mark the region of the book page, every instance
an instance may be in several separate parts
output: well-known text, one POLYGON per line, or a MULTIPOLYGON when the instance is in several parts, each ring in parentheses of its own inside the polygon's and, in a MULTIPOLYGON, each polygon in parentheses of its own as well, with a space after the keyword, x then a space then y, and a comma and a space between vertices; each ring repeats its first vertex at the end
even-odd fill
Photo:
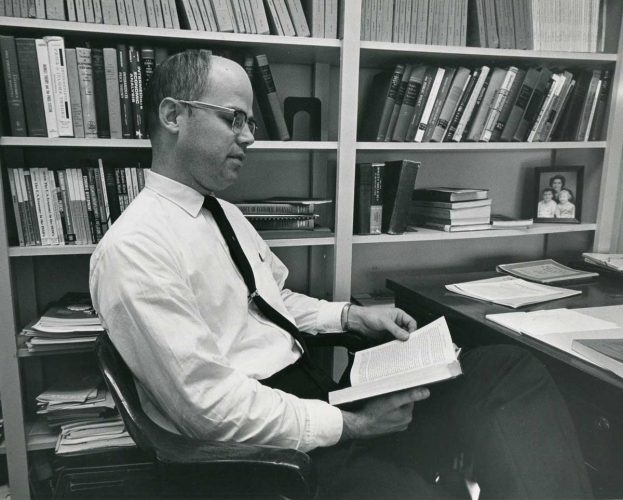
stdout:
POLYGON ((609 330, 618 328, 616 323, 592 317, 570 309, 555 309, 524 312, 493 314, 486 315, 487 319, 502 325, 517 332, 536 337, 553 333, 571 333, 587 331, 609 330))
POLYGON ((362 351, 356 352, 351 374, 351 382, 353 386, 373 380, 377 380, 403 372, 414 370, 437 364, 446 363, 456 358, 450 334, 445 320, 443 317, 412 333, 407 341, 394 341, 362 351))

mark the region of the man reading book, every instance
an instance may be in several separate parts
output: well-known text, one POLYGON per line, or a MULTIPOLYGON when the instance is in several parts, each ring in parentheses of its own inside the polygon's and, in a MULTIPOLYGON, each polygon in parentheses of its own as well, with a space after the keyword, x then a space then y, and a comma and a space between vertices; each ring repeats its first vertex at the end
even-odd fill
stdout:
POLYGON ((111 339, 133 372, 145 411, 161 426, 192 437, 273 445, 309 451, 319 471, 321 497, 435 497, 442 493, 432 485, 431 473, 440 470, 440 464, 460 450, 469 457, 484 497, 587 497, 591 494, 572 423, 558 391, 542 366, 520 349, 498 346, 470 350, 460 358, 464 376, 429 388, 416 388, 369 399, 356 410, 341 410, 324 402, 334 383, 313 364, 299 331, 315 334, 350 329, 375 338, 388 332, 403 341, 417 328, 414 320, 398 308, 380 310, 315 299, 284 288, 288 271, 235 206, 213 195, 234 183, 243 169, 247 149, 253 142, 252 88, 244 70, 232 61, 201 51, 186 51, 172 56, 155 69, 146 98, 152 153, 152 171, 147 173, 145 188, 104 236, 91 258, 90 287, 93 302, 111 339))

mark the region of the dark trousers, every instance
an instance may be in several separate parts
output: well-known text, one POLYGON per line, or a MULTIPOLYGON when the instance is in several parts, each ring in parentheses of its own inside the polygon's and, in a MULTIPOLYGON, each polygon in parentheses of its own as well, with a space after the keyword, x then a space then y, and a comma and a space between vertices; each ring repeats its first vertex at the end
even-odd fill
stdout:
POLYGON ((473 476, 481 488, 481 498, 590 498, 592 494, 574 427, 567 408, 555 384, 542 364, 521 348, 503 345, 476 348, 464 353, 460 359, 464 375, 454 380, 431 386, 429 399, 415 404, 413 422, 406 431, 378 438, 341 443, 333 447, 314 450, 310 454, 319 473, 321 492, 319 498, 442 498, 450 496, 432 483, 436 473, 450 469, 454 457, 462 453, 473 466, 473 476))

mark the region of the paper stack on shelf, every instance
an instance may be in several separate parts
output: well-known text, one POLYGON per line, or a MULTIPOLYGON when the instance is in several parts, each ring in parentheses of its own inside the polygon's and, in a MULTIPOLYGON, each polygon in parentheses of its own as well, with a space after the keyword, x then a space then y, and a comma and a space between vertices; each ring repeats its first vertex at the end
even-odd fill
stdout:
POLYGON ((100 418, 96 420, 87 422, 79 422, 61 426, 61 432, 56 443, 55 452, 58 455, 75 455, 105 451, 115 448, 122 447, 130 447, 137 446, 126 430, 122 420, 119 416, 108 418, 100 418))
POLYGON ((49 427, 56 427, 78 422, 84 422, 99 421, 101 417, 110 415, 115 409, 115 404, 109 392, 103 385, 100 376, 88 376, 81 378, 73 377, 50 387, 36 398, 38 407, 37 414, 45 416, 49 427))
POLYGON ((68 293, 58 302, 49 308, 40 319, 24 328, 22 333, 26 338, 26 344, 29 352, 38 352, 64 350, 79 349, 92 346, 97 339, 99 334, 104 331, 100 320, 91 304, 89 293, 68 293))
POLYGON ((623 254, 592 253, 586 252, 582 254, 585 262, 605 269, 623 272, 623 254))
POLYGON ((580 290, 572 290, 534 283, 510 276, 502 276, 493 278, 446 285, 446 289, 455 293, 469 297, 514 308, 581 294, 580 290))

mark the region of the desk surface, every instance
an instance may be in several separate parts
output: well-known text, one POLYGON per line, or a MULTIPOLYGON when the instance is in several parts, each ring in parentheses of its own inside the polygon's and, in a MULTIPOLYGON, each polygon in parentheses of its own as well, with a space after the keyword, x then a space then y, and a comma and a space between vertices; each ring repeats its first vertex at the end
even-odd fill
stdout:
POLYGON ((562 285, 566 288, 580 290, 583 294, 563 299, 555 300, 516 309, 473 299, 456 294, 445 289, 446 284, 463 282, 499 276, 497 272, 473 272, 431 276, 414 279, 393 279, 387 281, 387 286, 396 293, 396 305, 411 313, 425 310, 433 316, 445 315, 450 324, 457 322, 471 326, 470 338, 463 337, 458 340, 476 344, 510 340, 520 343, 574 367, 618 389, 623 389, 623 379, 606 370, 551 346, 532 337, 525 336, 487 320, 484 315, 506 312, 564 308, 583 308, 623 304, 623 278, 615 275, 604 274, 593 280, 571 285, 562 285))

